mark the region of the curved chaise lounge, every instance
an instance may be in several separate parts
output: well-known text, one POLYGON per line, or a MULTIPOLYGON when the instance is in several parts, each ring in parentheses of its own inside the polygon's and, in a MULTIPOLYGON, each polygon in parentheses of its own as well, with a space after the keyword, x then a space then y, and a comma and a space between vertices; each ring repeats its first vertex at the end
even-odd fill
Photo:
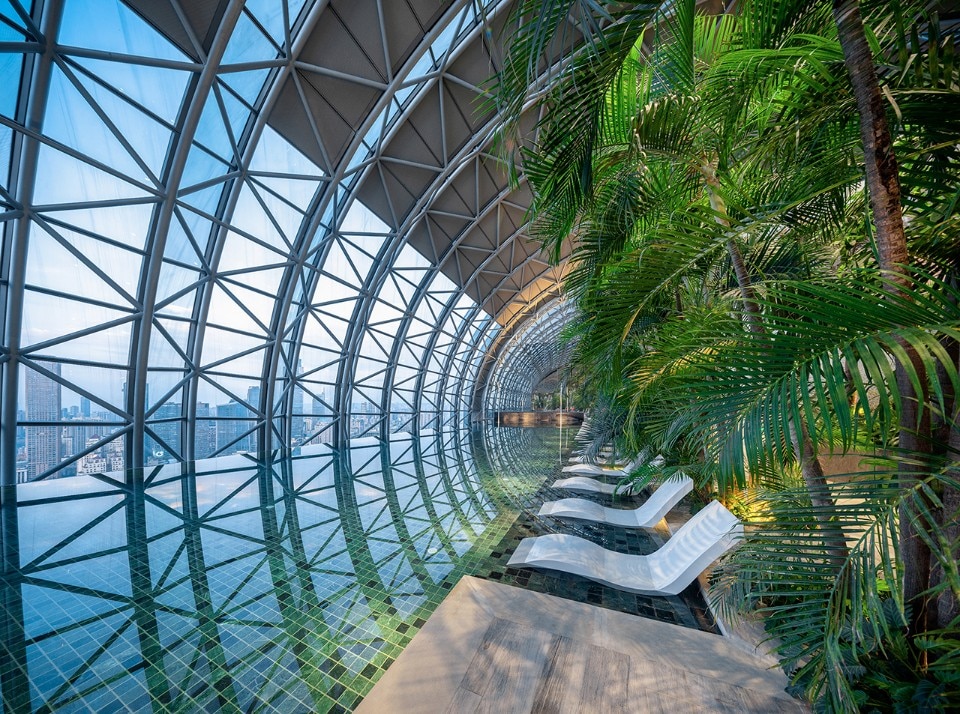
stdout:
MULTIPOLYGON (((539 512, 539 516, 546 516, 598 522, 629 528, 651 528, 663 518, 665 514, 693 489, 693 480, 684 475, 669 480, 660 485, 646 501, 636 509, 619 509, 606 507, 588 500, 576 498, 561 499, 544 503, 539 512)), ((598 484, 603 487, 609 484, 598 484)))
POLYGON ((551 488, 587 491, 609 495, 631 495, 633 492, 633 485, 628 483, 624 485, 605 483, 589 477, 581 476, 575 476, 557 480, 552 484, 551 488))
POLYGON ((627 475, 638 467, 643 463, 642 457, 638 456, 625 465, 621 468, 611 468, 593 464, 579 464, 569 465, 562 468, 562 473, 569 473, 592 476, 597 476, 622 477, 627 475))
POLYGON ((688 586, 706 567, 743 538, 743 524, 718 501, 713 501, 685 524, 658 550, 648 555, 631 555, 608 550, 586 539, 564 534, 553 534, 523 539, 508 563, 510 567, 542 568, 571 573, 632 593, 651 595, 676 595, 688 586))

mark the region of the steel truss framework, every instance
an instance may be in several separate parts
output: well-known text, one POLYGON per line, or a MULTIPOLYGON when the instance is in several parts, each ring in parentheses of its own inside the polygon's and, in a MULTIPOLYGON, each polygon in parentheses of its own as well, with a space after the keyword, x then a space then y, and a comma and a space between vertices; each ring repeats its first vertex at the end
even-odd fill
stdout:
POLYGON ((489 378, 484 380, 485 388, 482 394, 482 407, 488 414, 499 411, 523 411, 532 409, 532 394, 537 385, 569 363, 576 342, 562 339, 561 331, 575 317, 576 307, 572 302, 558 298, 537 311, 535 315, 520 324, 517 329, 505 331, 495 348, 487 353, 487 364, 481 374, 489 374, 489 378))
MULTIPOLYGON (((565 268, 547 265, 523 232, 529 198, 523 183, 511 188, 489 144, 498 119, 485 100, 483 84, 498 66, 495 46, 513 3, 499 0, 285 0, 228 0, 197 4, 174 0, 37 0, 32 7, 14 0, 0 9, 0 59, 5 77, 20 77, 0 91, 0 203, 0 315, 4 340, 0 357, 0 470, 4 483, 66 474, 123 471, 131 481, 145 478, 140 467, 169 462, 186 463, 241 451, 269 454, 357 436, 446 428, 468 416, 492 373, 484 364, 503 330, 520 335, 515 328, 554 296, 565 268), (53 433, 62 449, 44 460, 29 450, 53 433), (46 410, 36 406, 45 384, 46 410)), ((501 361, 506 368, 527 369, 521 362, 501 361)))

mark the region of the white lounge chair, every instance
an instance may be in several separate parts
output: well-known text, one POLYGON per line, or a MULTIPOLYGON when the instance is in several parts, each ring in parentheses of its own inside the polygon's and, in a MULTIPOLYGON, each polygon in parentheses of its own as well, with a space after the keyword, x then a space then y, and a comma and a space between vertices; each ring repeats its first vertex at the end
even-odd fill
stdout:
POLYGON ((610 484, 602 482, 592 478, 581 476, 575 476, 557 480, 552 484, 552 488, 564 488, 568 489, 594 492, 609 495, 629 495, 633 493, 632 484, 621 486, 617 484, 610 484))
MULTIPOLYGON (((618 465, 618 461, 615 460, 611 462, 614 456, 614 451, 611 449, 602 449, 597 455, 594 460, 609 466, 614 466, 618 465)), ((572 456, 567 460, 571 464, 586 464, 591 463, 588 459, 588 457, 581 454, 572 456)), ((621 465, 627 462, 619 462, 621 465)))
POLYGON ((627 475, 643 463, 643 458, 638 456, 625 465, 621 468, 610 468, 593 464, 577 464, 566 466, 562 468, 562 473, 569 473, 593 476, 599 476, 622 477, 627 475))
POLYGON ((651 595, 676 595, 688 586, 706 567, 743 538, 743 524, 718 501, 713 501, 683 526, 658 550, 648 555, 631 555, 608 550, 590 541, 572 535, 553 534, 523 539, 507 566, 553 569, 574 574, 629 592, 651 595))
POLYGON ((630 528, 650 528, 660 521, 668 511, 693 489, 694 484, 691 478, 685 476, 673 478, 660 485, 642 505, 635 509, 619 509, 606 507, 588 500, 576 498, 569 498, 543 503, 538 515, 599 522, 630 528))

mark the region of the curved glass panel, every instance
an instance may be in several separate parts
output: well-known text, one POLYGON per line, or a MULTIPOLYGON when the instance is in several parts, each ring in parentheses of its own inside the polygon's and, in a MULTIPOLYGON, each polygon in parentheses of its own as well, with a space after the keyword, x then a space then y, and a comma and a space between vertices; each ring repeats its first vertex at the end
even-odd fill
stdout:
POLYGON ((478 110, 497 29, 507 20, 508 2, 463 0, 428 7, 415 4, 330 4, 303 0, 274 3, 233 0, 214 13, 199 7, 177 12, 137 0, 68 0, 50 13, 12 1, 2 8, 4 76, 20 77, 0 95, 0 150, 3 158, 2 275, 4 350, 17 357, 4 362, 0 410, 17 428, 0 445, 7 482, 100 474, 128 481, 237 454, 258 457, 279 450, 315 449, 353 436, 378 435, 467 423, 498 311, 510 303, 492 294, 520 290, 536 275, 499 256, 523 236, 516 209, 501 203, 511 190, 486 154, 493 117, 478 110))
POLYGON ((499 348, 484 395, 484 408, 488 414, 501 411, 528 411, 532 409, 532 397, 534 388, 546 377, 567 364, 574 345, 561 339, 561 331, 575 315, 575 304, 560 299, 549 304, 520 326, 499 348))

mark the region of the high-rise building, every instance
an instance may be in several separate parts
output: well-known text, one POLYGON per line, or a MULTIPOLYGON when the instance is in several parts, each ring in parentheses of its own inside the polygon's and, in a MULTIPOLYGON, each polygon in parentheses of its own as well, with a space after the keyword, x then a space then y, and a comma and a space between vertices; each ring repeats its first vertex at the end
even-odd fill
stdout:
MULTIPOLYGON (((259 409, 261 393, 260 386, 248 387, 247 402, 255 409, 259 409)), ((246 437, 249 441, 249 445, 247 449, 252 452, 257 452, 259 443, 259 437, 258 439, 259 430, 255 430, 246 437)), ((253 421, 244 424, 244 430, 248 429, 253 425, 253 421)), ((248 417, 254 417, 254 413, 249 413, 248 417)))
POLYGON ((245 433, 251 428, 252 422, 249 417, 253 416, 246 406, 232 399, 229 403, 217 405, 216 410, 218 419, 216 423, 216 444, 218 450, 224 450, 224 453, 233 453, 239 451, 253 451, 251 435, 245 433))
MULTIPOLYGON (((304 414, 304 401, 305 393, 301 384, 298 380, 294 385, 293 390, 292 420, 291 427, 291 445, 298 445, 303 442, 306 432, 306 421, 302 415, 304 414)), ((296 375, 301 375, 303 370, 302 361, 298 361, 296 375)))
POLYGON ((181 404, 177 402, 168 402, 159 407, 152 416, 149 427, 155 434, 156 438, 147 437, 146 441, 147 451, 146 457, 148 463, 155 463, 181 459, 181 434, 182 420, 178 419, 182 416, 181 404))
POLYGON ((22 424, 26 419, 26 412, 22 409, 17 409, 17 419, 18 427, 16 433, 16 446, 18 454, 25 454, 26 440, 26 429, 22 424))
POLYGON ((91 403, 89 399, 81 396, 80 399, 80 406, 79 404, 80 413, 83 418, 91 418, 91 403))
POLYGON ((311 414, 317 416, 324 416, 329 414, 330 412, 325 405, 326 398, 324 391, 321 391, 319 397, 313 397, 311 414))
POLYGON ((217 429, 215 421, 206 417, 215 416, 208 402, 198 402, 196 408, 195 445, 195 454, 198 459, 206 458, 212 455, 217 449, 217 429))
MULTIPOLYGON (((26 422, 52 422, 28 427, 26 432, 27 478, 31 480, 43 473, 59 465, 62 459, 61 436, 62 427, 54 423, 61 419, 61 387, 60 383, 32 369, 25 369, 26 422)), ((61 372, 61 364, 38 360, 38 365, 59 376, 61 372)))

